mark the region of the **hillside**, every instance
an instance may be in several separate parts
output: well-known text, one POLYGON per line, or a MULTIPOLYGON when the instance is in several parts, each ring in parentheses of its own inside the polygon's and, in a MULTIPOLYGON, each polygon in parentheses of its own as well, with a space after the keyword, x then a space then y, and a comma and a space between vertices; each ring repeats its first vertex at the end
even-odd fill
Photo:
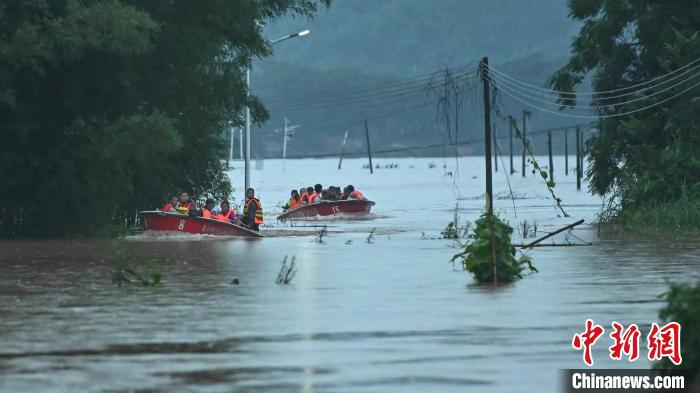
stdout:
MULTIPOLYGON (((468 94, 458 115, 460 127, 457 136, 448 135, 443 125, 436 122, 437 104, 429 104, 436 96, 420 88, 427 88, 430 81, 412 82, 416 77, 447 69, 459 71, 466 65, 488 55, 492 65, 510 74, 522 77, 538 85, 567 60, 569 42, 579 27, 567 16, 565 0, 542 0, 537 2, 539 12, 533 12, 531 3, 501 0, 489 2, 440 0, 431 2, 414 0, 383 0, 379 1, 336 1, 330 9, 321 11, 314 20, 288 18, 266 28, 266 35, 271 39, 309 28, 312 34, 275 45, 274 56, 255 62, 252 77, 252 92, 261 98, 270 112, 270 119, 259 129, 253 142, 254 156, 280 157, 283 138, 279 132, 286 116, 293 124, 302 124, 289 146, 288 155, 321 155, 337 152, 345 130, 350 130, 349 141, 359 149, 364 145, 364 119, 368 118, 373 142, 377 150, 445 143, 455 139, 462 141, 477 138, 483 130, 483 116, 478 98, 468 94), (382 86, 411 86, 410 91, 382 86)), ((572 119, 533 113, 533 127, 540 128, 573 124, 572 119)), ((500 101, 508 112, 520 117, 524 106, 503 96, 500 101)), ((441 154, 441 148, 422 151, 406 151, 401 154, 441 154)), ((478 153, 482 147, 475 145, 461 149, 462 154, 478 153)))

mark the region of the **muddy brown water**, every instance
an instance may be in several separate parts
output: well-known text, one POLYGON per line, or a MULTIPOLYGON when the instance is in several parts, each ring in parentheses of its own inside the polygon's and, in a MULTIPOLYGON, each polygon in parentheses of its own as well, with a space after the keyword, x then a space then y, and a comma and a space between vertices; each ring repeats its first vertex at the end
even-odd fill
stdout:
MULTIPOLYGON (((423 234, 435 238, 454 212, 453 181, 435 175, 426 168, 411 176, 386 170, 362 188, 366 195, 373 196, 383 216, 374 220, 330 223, 338 229, 318 244, 308 232, 312 230, 277 223, 267 231, 307 231, 306 236, 277 236, 255 240, 195 238, 164 239, 138 236, 129 243, 136 261, 157 260, 166 271, 166 281, 160 287, 116 286, 111 283, 112 262, 109 242, 90 240, 65 240, 0 242, 0 391, 14 392, 135 391, 397 392, 412 391, 538 392, 558 390, 558 369, 582 367, 581 354, 571 348, 572 335, 582 330, 587 317, 609 328, 611 322, 636 323, 645 331, 652 322, 658 322, 659 295, 665 291, 668 282, 698 280, 700 256, 696 242, 658 242, 623 239, 597 239, 592 225, 580 228, 574 233, 593 247, 540 248, 529 252, 540 271, 514 284, 496 288, 475 284, 469 275, 447 262, 458 249, 448 240, 422 240, 423 234), (380 186, 393 180, 398 189, 419 189, 427 184, 441 191, 433 209, 412 209, 419 195, 398 202, 380 186), (274 284, 283 256, 296 256, 298 273, 290 285, 274 284), (371 229, 378 228, 373 242, 366 242, 371 229), (241 284, 229 284, 235 276, 241 284)), ((513 216, 511 200, 496 201, 498 210, 514 224, 527 217, 539 219, 540 231, 583 217, 590 221, 599 204, 588 195, 562 190, 571 205, 571 218, 557 217, 547 200, 536 197, 517 200, 518 216, 513 216)), ((631 363, 609 360, 606 342, 594 348, 596 367, 650 367, 644 359, 631 363)), ((273 199, 285 197, 285 190, 266 177, 259 187, 272 214, 265 219, 274 223, 273 199)), ((459 213, 464 220, 476 220, 484 202, 476 198, 460 202, 459 213)), ((479 196, 479 178, 464 182, 463 194, 479 196)), ((536 183, 517 183, 518 188, 541 192, 536 183)), ((310 163, 287 161, 287 170, 310 163)), ((415 159, 415 167, 426 163, 415 159)))

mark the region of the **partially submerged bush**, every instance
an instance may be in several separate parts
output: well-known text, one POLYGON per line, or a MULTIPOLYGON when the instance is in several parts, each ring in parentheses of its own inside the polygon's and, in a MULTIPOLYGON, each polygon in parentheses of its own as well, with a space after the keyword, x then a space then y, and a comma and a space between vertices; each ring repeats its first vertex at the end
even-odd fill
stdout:
POLYGON ((133 261, 133 256, 126 242, 123 238, 116 238, 111 244, 113 250, 115 262, 115 268, 112 275, 112 282, 119 286, 138 283, 144 286, 153 286, 160 285, 165 277, 162 267, 152 260, 145 261, 142 267, 137 266, 133 261))
POLYGON ((700 375, 700 282, 695 285, 685 284, 672 284, 669 290, 663 296, 667 303, 665 307, 661 309, 659 314, 660 318, 666 322, 678 322, 681 326, 681 338, 680 346, 682 353, 682 364, 675 366, 667 357, 655 364, 655 368, 675 368, 687 370, 697 379, 700 375))
POLYGON ((511 244, 511 235, 514 229, 499 219, 496 215, 485 213, 475 222, 476 226, 473 233, 469 235, 470 241, 465 248, 464 252, 455 255, 452 260, 461 259, 464 269, 473 273, 477 281, 481 283, 497 282, 508 283, 523 277, 523 272, 526 268, 533 272, 538 270, 533 266, 529 257, 524 255, 519 258, 515 258, 516 250, 511 244), (495 248, 496 279, 494 281, 494 273, 493 252, 495 248))
POLYGON ((145 262, 142 268, 136 266, 131 264, 119 266, 114 272, 112 276, 112 282, 120 286, 127 284, 140 284, 144 286, 153 286, 160 285, 165 276, 165 275, 162 269, 156 262, 150 260, 145 262))

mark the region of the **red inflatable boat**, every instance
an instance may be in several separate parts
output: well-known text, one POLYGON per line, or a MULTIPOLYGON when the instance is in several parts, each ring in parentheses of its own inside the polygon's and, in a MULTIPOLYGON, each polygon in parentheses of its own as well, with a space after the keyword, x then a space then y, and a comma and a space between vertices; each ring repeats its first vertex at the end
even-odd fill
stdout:
POLYGON ((286 211, 277 217, 280 220, 311 218, 318 216, 327 216, 364 215, 368 214, 375 202, 367 200, 354 200, 324 201, 307 205, 302 205, 286 211))
POLYGON ((257 232, 248 229, 241 226, 208 218, 192 217, 180 214, 157 211, 144 211, 138 213, 144 230, 149 231, 183 232, 193 234, 203 234, 223 236, 253 237, 258 238, 264 237, 257 232))

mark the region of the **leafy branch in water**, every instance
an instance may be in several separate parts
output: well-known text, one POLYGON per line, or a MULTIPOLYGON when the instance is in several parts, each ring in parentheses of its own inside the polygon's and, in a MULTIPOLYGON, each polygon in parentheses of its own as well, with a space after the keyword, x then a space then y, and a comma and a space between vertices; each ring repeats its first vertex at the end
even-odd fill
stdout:
POLYGON ((523 272, 526 268, 532 272, 537 272, 529 257, 523 254, 519 259, 515 257, 516 251, 511 243, 512 227, 502 221, 494 214, 485 213, 475 222, 476 226, 473 233, 469 235, 470 241, 463 252, 453 256, 452 262, 460 258, 464 269, 474 274, 476 280, 481 283, 497 282, 504 283, 512 282, 523 277, 523 272))
POLYGON ((520 234, 523 238, 536 237, 538 229, 538 224, 536 220, 531 223, 524 219, 517 227, 520 234))
POLYGON ((112 282, 119 286, 134 284, 140 284, 144 286, 153 286, 160 285, 165 278, 165 274, 162 267, 153 260, 149 260, 145 261, 142 267, 138 267, 133 261, 133 256, 124 239, 120 238, 112 241, 112 246, 116 263, 116 267, 112 274, 112 282))
POLYGON ((466 246, 459 241, 459 240, 468 238, 468 234, 472 226, 471 222, 467 221, 464 225, 460 225, 458 212, 459 208, 457 204, 455 207, 453 219, 441 232, 442 239, 447 239, 454 240, 459 246, 463 247, 466 246))
POLYGON ((296 258, 297 257, 293 256, 289 265, 287 265, 287 260, 288 258, 286 254, 282 262, 282 265, 276 279, 276 284, 289 284, 295 276, 297 271, 295 265, 296 258))
POLYGON ((376 240, 375 239, 376 228, 373 228, 369 233, 366 239, 366 242, 368 243, 372 243, 376 240))
POLYGON ((314 240, 319 243, 323 244, 325 242, 324 239, 328 234, 326 225, 323 226, 323 227, 317 230, 317 234, 314 240))

